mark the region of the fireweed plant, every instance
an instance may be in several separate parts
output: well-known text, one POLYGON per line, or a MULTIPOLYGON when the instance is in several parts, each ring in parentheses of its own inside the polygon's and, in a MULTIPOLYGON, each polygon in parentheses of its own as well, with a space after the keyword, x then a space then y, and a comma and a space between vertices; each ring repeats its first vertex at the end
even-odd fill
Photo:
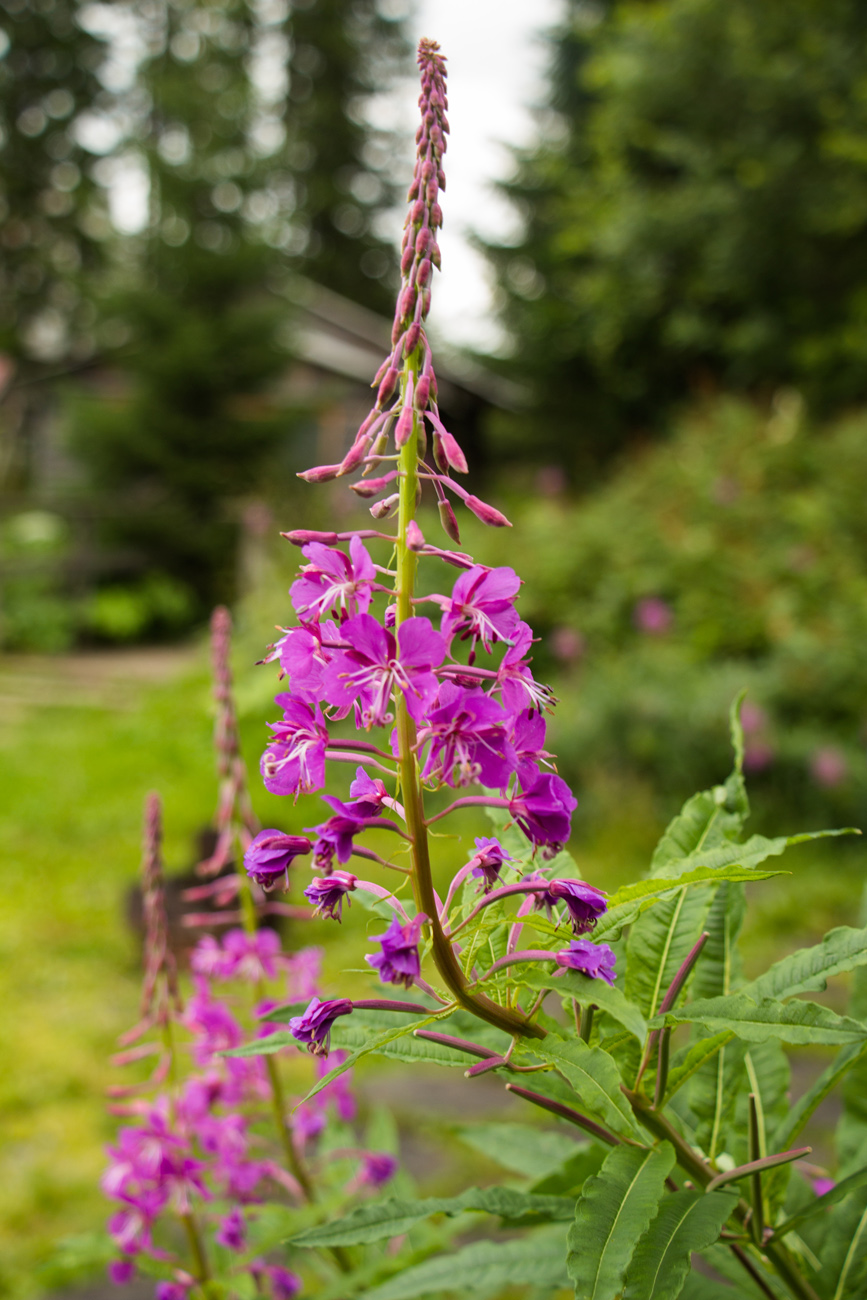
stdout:
MULTIPOLYGON (((343 461, 301 475, 315 483, 357 474, 352 490, 370 501, 376 527, 348 532, 289 532, 306 561, 289 593, 297 618, 269 651, 284 686, 261 768, 267 789, 290 798, 324 790, 336 763, 355 767, 348 800, 326 792, 327 815, 305 835, 242 826, 246 883, 233 884, 246 924, 218 942, 203 941, 194 958, 198 993, 182 1014, 158 925, 150 942, 148 1022, 163 1029, 158 1071, 170 1082, 177 1055, 171 1027, 181 1018, 191 1034, 198 1075, 172 1084, 117 1141, 106 1190, 122 1203, 112 1227, 123 1268, 142 1259, 164 1270, 160 1300, 199 1295, 307 1294, 389 1300, 519 1289, 533 1298, 573 1291, 582 1300, 742 1300, 753 1297, 854 1300, 867 1292, 867 929, 841 927, 748 980, 737 949, 746 907, 745 884, 778 874, 774 859, 808 836, 748 837, 739 706, 731 712, 734 770, 725 783, 693 796, 663 834, 645 878, 609 896, 582 881, 565 846, 576 802, 546 748, 546 717, 555 700, 531 673, 532 632, 516 610, 521 580, 511 568, 478 566, 461 547, 454 501, 491 526, 507 527, 506 517, 459 485, 467 462, 440 417, 426 321, 438 251, 446 133, 445 62, 436 44, 423 40, 417 164, 410 189, 392 350, 375 379, 376 400, 343 461), (542 1175, 437 1198, 374 1193, 394 1164, 373 1154, 336 1193, 327 1146, 309 1154, 304 1127, 340 1089, 353 1063, 371 1055, 500 1076, 512 1094, 558 1121, 562 1150, 542 1175), (257 924, 257 910, 290 888, 335 923, 353 902, 382 918, 365 963, 395 997, 367 997, 356 976, 345 997, 303 996, 296 981, 282 1004, 261 1009, 257 1034, 244 1044, 224 1025, 219 981, 246 972, 259 999, 270 971, 312 962, 308 953, 283 958, 257 924), (433 884, 430 850, 454 811, 482 808, 490 821, 440 898, 433 884), (817 1107, 838 1084, 843 1093, 835 1156, 825 1168, 798 1139, 817 1107), (317 1077, 304 1099, 291 1112, 265 1063, 309 1050, 317 1077), (821 1045, 835 1052, 813 1085, 793 1099, 784 1044, 821 1045), (253 1149, 254 1113, 268 1103, 277 1133, 289 1136, 282 1161, 253 1149), (846 1016, 803 996, 854 970, 851 1009, 846 1016), (169 1258, 151 1230, 170 1213, 189 1240, 186 1265, 169 1258), (426 541, 415 516, 423 488, 434 494, 448 546, 426 541), (282 1204, 282 1257, 249 1242, 268 1219, 274 1194, 282 1204), (472 1213, 509 1228, 508 1238, 450 1246, 451 1237, 479 1226, 472 1213), (430 596, 415 585, 421 560, 437 566, 430 596), (334 726, 345 718, 356 728, 349 738, 334 726), (235 1163, 256 1170, 233 1181, 235 1163)), ((499 1164, 518 1172, 541 1142, 538 1127, 492 1128, 499 1164)), ((227 826, 241 806, 224 769, 227 826)))

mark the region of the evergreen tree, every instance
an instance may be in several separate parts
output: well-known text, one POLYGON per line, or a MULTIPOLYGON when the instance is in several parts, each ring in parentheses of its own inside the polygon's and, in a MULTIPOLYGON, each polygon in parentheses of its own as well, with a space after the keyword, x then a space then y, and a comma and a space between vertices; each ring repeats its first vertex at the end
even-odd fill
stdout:
POLYGON ((526 216, 526 232, 517 246, 491 249, 502 293, 503 319, 514 340, 513 367, 534 390, 539 447, 584 470, 611 454, 632 432, 654 426, 672 405, 697 388, 724 386, 755 392, 785 384, 799 387, 814 405, 828 407, 864 397, 867 388, 867 161, 864 151, 867 11, 857 0, 729 0, 675 0, 597 7, 571 0, 566 24, 552 42, 560 67, 550 102, 558 129, 520 160, 509 192, 526 216))

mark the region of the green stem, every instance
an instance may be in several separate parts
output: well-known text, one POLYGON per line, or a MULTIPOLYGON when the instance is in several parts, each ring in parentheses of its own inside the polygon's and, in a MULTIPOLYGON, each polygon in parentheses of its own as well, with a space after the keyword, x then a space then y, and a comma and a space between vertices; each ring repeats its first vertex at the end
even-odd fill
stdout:
MULTIPOLYGON (((411 849, 413 890, 417 909, 427 915, 431 934, 433 959, 444 982, 456 1000, 477 1017, 513 1035, 544 1037, 545 1031, 521 1015, 499 1005, 483 995, 469 993, 466 978, 440 922, 432 878, 427 827, 424 812, 423 791, 415 752, 417 737, 415 724, 407 709, 405 698, 399 695, 396 708, 401 788, 411 849)), ((407 528, 415 516, 418 481, 419 416, 415 414, 411 436, 400 451, 399 507, 396 570, 396 621, 398 627, 413 615, 413 598, 418 557, 407 546, 407 528)), ((405 361, 401 383, 405 393, 410 374, 414 384, 418 373, 418 351, 405 361)))
POLYGON ((204 1283, 211 1279, 211 1275, 200 1233, 192 1210, 180 1216, 185 1229, 194 1263, 194 1269, 198 1281, 204 1283))
MULTIPOLYGON (((678 1163, 697 1185, 704 1188, 715 1177, 712 1168, 696 1154, 685 1140, 665 1117, 653 1108, 643 1095, 624 1088, 624 1092, 638 1121, 657 1138, 671 1143, 677 1154, 678 1163)), ((757 1248, 763 1259, 768 1262, 796 1300, 819 1300, 817 1294, 800 1272, 792 1255, 781 1243, 770 1241, 757 1248)), ((732 1214, 743 1225, 750 1210, 745 1201, 740 1200, 732 1214)), ((742 1252, 735 1251, 739 1258, 742 1252)))

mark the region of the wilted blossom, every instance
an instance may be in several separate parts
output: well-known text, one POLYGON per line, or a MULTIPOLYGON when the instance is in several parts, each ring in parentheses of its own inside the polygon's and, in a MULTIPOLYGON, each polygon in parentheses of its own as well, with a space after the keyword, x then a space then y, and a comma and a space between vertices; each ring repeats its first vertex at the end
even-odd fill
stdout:
POLYGON ((335 607, 343 619, 369 610, 376 582, 374 565, 364 545, 356 535, 350 539, 350 554, 313 542, 303 548, 303 553, 309 562, 290 589, 290 596, 294 609, 303 621, 318 620, 335 607))
POLYGON ((502 847, 497 839, 492 837, 477 837, 475 840, 476 852, 467 864, 472 868, 470 875, 483 880, 483 891, 487 893, 499 883, 501 869, 504 862, 512 860, 510 856, 502 847))
POLYGON ((382 982, 400 984, 409 988, 420 974, 420 961, 418 947, 422 926, 428 918, 423 914, 418 914, 412 921, 403 925, 394 917, 385 934, 373 937, 381 944, 382 953, 366 956, 365 961, 379 971, 382 982))
POLYGON ((350 902, 347 895, 357 887, 357 878, 351 873, 336 870, 326 876, 316 878, 304 891, 304 895, 314 907, 317 915, 340 921, 344 897, 350 902))
POLYGON ((615 978, 614 970, 616 955, 608 944, 596 944, 586 939, 572 939, 568 949, 554 953, 558 966, 564 968, 578 971, 592 978, 600 978, 610 985, 614 986, 615 978))
POLYGON ((568 840, 571 830, 571 814, 577 806, 577 801, 564 780, 558 776, 546 773, 538 776, 531 786, 512 797, 509 804, 510 813, 530 840, 534 843, 551 847, 561 846, 568 840))
POLYGON ((352 1002, 348 999, 339 999, 321 1002, 318 997, 314 997, 301 1017, 290 1018, 289 1029, 293 1037, 315 1055, 327 1055, 330 1045, 330 1033, 334 1022, 339 1016, 352 1013, 352 1002))
POLYGON ((275 1300, 292 1300, 301 1291, 303 1284, 301 1278, 290 1270, 278 1265, 261 1265, 250 1270, 257 1277, 266 1278, 270 1281, 271 1293, 275 1300))
MULTIPOLYGON (((599 916, 607 910, 607 901, 604 894, 594 887, 576 879, 555 879, 548 882, 546 890, 535 894, 535 905, 537 909, 546 908, 550 917, 552 908, 559 902, 564 903, 573 926, 574 934, 579 935, 588 931, 594 927, 599 916)), ((531 883, 542 883, 546 879, 539 873, 535 873, 525 880, 531 883)))
POLYGON ((377 811, 375 804, 359 801, 346 804, 334 796, 323 796, 323 800, 333 809, 334 815, 321 824, 309 829, 318 836, 313 848, 315 865, 329 871, 332 858, 336 855, 338 862, 345 863, 352 857, 354 836, 374 826, 381 826, 384 822, 375 816, 377 811))
POLYGON ((282 882, 285 889, 289 888, 288 871, 295 858, 310 853, 312 845, 306 837, 289 835, 273 829, 267 829, 260 832, 253 840, 244 854, 244 864, 247 875, 266 890, 270 890, 282 882))
POLYGON ((404 693, 409 714, 419 722, 437 693, 438 683, 433 669, 441 665, 445 656, 445 643, 426 618, 412 617, 399 627, 396 638, 369 615, 363 614, 346 622, 341 635, 350 648, 336 651, 324 676, 324 691, 329 702, 338 706, 355 704, 359 724, 367 729, 390 722, 393 716, 390 710, 392 693, 397 689, 404 693))
POLYGON ((325 783, 325 751, 328 740, 328 733, 318 705, 308 704, 282 692, 274 701, 283 708, 284 717, 282 721, 269 724, 272 731, 272 739, 261 760, 260 767, 266 788, 272 793, 279 795, 295 795, 320 790, 325 783))

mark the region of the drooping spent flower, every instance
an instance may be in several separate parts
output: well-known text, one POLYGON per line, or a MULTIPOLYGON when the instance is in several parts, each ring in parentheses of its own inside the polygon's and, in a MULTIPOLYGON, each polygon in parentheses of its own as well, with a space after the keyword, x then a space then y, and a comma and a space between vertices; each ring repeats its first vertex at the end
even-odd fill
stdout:
POLYGON ((418 947, 422 925, 428 920, 425 914, 420 913, 407 924, 401 925, 398 918, 394 917, 385 934, 374 937, 381 945, 382 953, 374 955, 365 955, 365 961, 379 971, 381 980, 386 983, 402 984, 408 989, 420 974, 420 960, 418 947))
POLYGON ((312 846, 307 837, 288 835, 273 829, 267 829, 260 832, 253 840, 244 854, 244 865, 248 876, 266 890, 272 889, 283 880, 285 889, 289 887, 288 870, 295 858, 310 853, 312 846))
POLYGON ((575 879, 556 879, 549 881, 537 871, 524 879, 527 884, 546 884, 545 891, 534 892, 534 906, 536 910, 546 909, 550 918, 554 906, 559 902, 564 903, 576 935, 586 933, 594 927, 599 916, 607 910, 607 899, 601 891, 583 881, 575 879))
POLYGON ((558 966, 564 969, 576 970, 592 978, 600 978, 613 987, 615 980, 614 970, 616 955, 608 944, 597 944, 585 939, 573 939, 567 949, 554 953, 558 966))
POLYGON ((316 915, 335 919, 340 922, 344 898, 349 902, 348 894, 356 889, 358 879, 351 873, 337 870, 324 877, 317 877, 304 891, 304 895, 314 907, 316 915))
POLYGON ((526 835, 533 843, 550 847, 562 846, 568 839, 571 831, 571 814, 577 806, 577 801, 564 780, 556 775, 546 773, 540 775, 529 788, 514 795, 510 801, 509 807, 511 814, 526 835))
POLYGON ((473 877, 482 879, 484 892, 488 894, 499 882, 501 868, 504 862, 512 860, 510 855, 504 850, 497 839, 492 837, 477 837, 475 841, 476 851, 468 864, 472 868, 471 873, 473 877))
POLYGON ((364 1152, 362 1168, 358 1178, 359 1185, 365 1185, 377 1189, 385 1185, 396 1173, 398 1166, 398 1160, 389 1154, 380 1152, 364 1152))
POLYGON ((314 996, 302 1016, 290 1018, 289 1025, 290 1034, 300 1043, 307 1046, 310 1052, 318 1056, 326 1056, 329 1050, 331 1030, 334 1022, 338 1017, 352 1013, 352 1002, 348 999, 338 999, 322 1002, 314 996))

